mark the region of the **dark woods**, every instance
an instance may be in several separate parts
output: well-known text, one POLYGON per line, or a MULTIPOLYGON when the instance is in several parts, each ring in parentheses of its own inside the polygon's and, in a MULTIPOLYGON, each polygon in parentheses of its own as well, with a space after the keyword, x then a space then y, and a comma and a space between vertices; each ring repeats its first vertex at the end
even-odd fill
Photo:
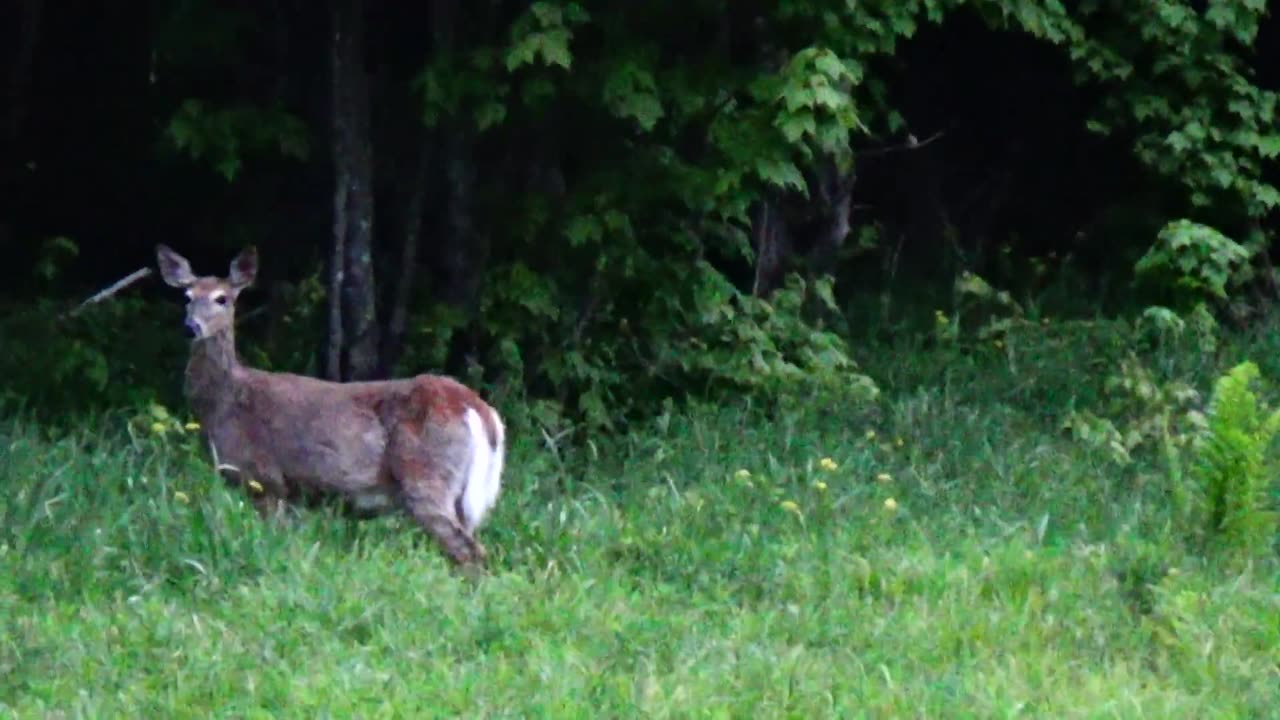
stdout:
MULTIPOLYGON (((52 378, 94 380, 75 391, 76 401, 171 393, 170 339, 143 339, 177 330, 175 306, 154 281, 132 288, 75 326, 44 327, 39 320, 149 262, 155 243, 166 242, 192 258, 198 272, 219 273, 242 245, 258 246, 264 273, 245 304, 244 341, 252 362, 346 380, 439 370, 528 398, 527 411, 542 421, 572 418, 607 427, 662 398, 689 393, 772 391, 796 381, 846 386, 856 369, 847 339, 890 330, 916 310, 947 305, 954 277, 968 270, 1016 293, 1044 293, 1056 281, 1060 300, 1081 313, 1114 305, 1165 223, 1187 217, 1263 250, 1274 226, 1276 20, 1232 4, 1090 2, 1068 11, 1019 2, 668 2, 611 4, 356 0, 237 2, 181 0, 118 4, 17 0, 1 12, 0 221, 7 346, 61 358, 52 378)), ((60 394, 35 392, 11 373, 8 394, 37 404, 60 394)))

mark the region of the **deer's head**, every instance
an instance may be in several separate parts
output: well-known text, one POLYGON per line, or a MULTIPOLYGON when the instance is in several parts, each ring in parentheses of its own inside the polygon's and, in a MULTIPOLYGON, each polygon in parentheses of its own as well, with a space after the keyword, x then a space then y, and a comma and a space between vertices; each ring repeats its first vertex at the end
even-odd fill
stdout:
POLYGON ((197 277, 192 271, 189 261, 162 243, 156 247, 158 264, 162 278, 170 286, 185 290, 188 299, 185 324, 188 331, 195 339, 203 339, 232 329, 234 324, 235 302, 240 292, 252 284, 257 272, 257 253, 253 246, 246 248, 231 262, 229 275, 225 278, 210 276, 197 277))

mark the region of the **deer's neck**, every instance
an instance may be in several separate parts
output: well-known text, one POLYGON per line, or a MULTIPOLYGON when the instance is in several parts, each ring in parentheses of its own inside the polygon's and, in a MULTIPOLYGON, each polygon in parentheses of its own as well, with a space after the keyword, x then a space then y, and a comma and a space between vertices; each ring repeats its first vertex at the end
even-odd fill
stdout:
POLYGON ((185 391, 197 415, 204 417, 217 413, 220 408, 233 402, 234 396, 233 382, 239 363, 236 355, 234 337, 231 330, 193 341, 185 378, 185 391))

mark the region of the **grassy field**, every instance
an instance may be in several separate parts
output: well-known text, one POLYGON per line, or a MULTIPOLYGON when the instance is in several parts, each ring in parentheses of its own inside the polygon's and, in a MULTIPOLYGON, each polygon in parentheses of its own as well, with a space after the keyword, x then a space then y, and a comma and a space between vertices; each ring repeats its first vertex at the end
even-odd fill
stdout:
MULTIPOLYGON (((495 560, 491 574, 473 583, 450 572, 441 554, 404 519, 349 522, 328 511, 303 512, 288 528, 263 524, 236 493, 222 486, 182 439, 129 438, 124 417, 105 417, 72 434, 51 434, 19 419, 0 423, 0 715, 19 717, 856 717, 1255 718, 1280 715, 1280 580, 1274 558, 1242 566, 1205 561, 1171 531, 1166 470, 1146 455, 1124 468, 1058 429, 1071 404, 1099 402, 1106 350, 1064 341, 966 354, 869 354, 866 368, 886 389, 875 408, 812 405, 770 413, 744 406, 676 412, 620 440, 557 453, 526 433, 515 438, 503 500, 483 536, 495 560)), ((1274 333, 1220 354, 1225 363, 1251 352, 1274 378, 1274 333)), ((1206 392, 1218 367, 1190 356, 1168 372, 1188 372, 1206 392)))

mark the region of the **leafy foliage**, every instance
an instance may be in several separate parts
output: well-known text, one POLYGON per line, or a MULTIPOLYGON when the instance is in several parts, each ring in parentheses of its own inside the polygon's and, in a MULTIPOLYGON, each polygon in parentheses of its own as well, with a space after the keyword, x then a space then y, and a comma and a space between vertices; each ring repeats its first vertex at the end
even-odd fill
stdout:
POLYGON ((212 107, 197 99, 188 99, 182 103, 171 119, 167 131, 168 138, 174 147, 196 160, 205 161, 229 182, 235 179, 242 167, 245 157, 273 152, 291 159, 306 159, 309 153, 308 130, 301 120, 289 112, 276 108, 261 108, 252 106, 212 107))
POLYGON ((1280 205, 1280 193, 1262 178, 1263 163, 1276 157, 1278 142, 1276 118, 1277 94, 1254 83, 1252 71, 1234 50, 1236 43, 1252 44, 1267 7, 1257 2, 1214 2, 1206 12, 1197 12, 1184 2, 1164 0, 1151 7, 1097 2, 1082 3, 1081 14, 1092 26, 1107 28, 1072 51, 1092 78, 1123 90, 1105 99, 1096 128, 1105 132, 1123 124, 1141 131, 1135 149, 1139 158, 1157 171, 1186 185, 1192 205, 1200 210, 1223 203, 1251 217, 1262 217, 1280 205))
MULTIPOLYGON (((429 162, 423 237, 435 237, 456 213, 469 218, 455 246, 483 248, 466 268, 480 296, 449 308, 434 281, 450 272, 449 249, 423 260, 409 348, 399 369, 463 371, 536 409, 537 417, 605 429, 656 409, 669 397, 806 395, 816 386, 859 403, 875 384, 854 365, 842 311, 863 290, 850 280, 874 259, 896 266, 895 249, 854 262, 841 246, 833 278, 811 268, 770 297, 753 296, 749 276, 763 261, 761 207, 775 208, 787 219, 782 253, 802 254, 841 212, 850 238, 874 235, 879 208, 870 202, 850 213, 830 196, 828 176, 886 187, 853 186, 854 205, 899 181, 871 171, 909 162, 893 148, 914 148, 915 132, 950 127, 950 118, 911 116, 912 48, 947 38, 1022 37, 1059 60, 1090 103, 1080 111, 1093 131, 1132 151, 1169 196, 1151 222, 1163 228, 1136 269, 1198 299, 1220 302, 1257 278, 1252 266, 1270 240, 1268 220, 1280 197, 1265 175, 1280 154, 1275 93, 1260 84, 1249 64, 1266 7, 1256 2, 1213 2, 1202 10, 1180 0, 1141 4, 934 0, 867 2, 795 0, 757 7, 715 0, 592 5, 567 0, 457 5, 456 16, 433 18, 429 33, 397 35, 398 9, 369 15, 388 35, 369 55, 379 69, 374 82, 378 185, 378 246, 390 266, 398 243, 403 148, 427 137, 432 150, 465 148, 445 171, 429 162), (458 172, 477 179, 473 193, 454 203, 458 172)), ((230 8, 203 0, 178 0, 156 5, 151 75, 168 146, 216 171, 245 205, 288 185, 308 188, 288 211, 319 217, 306 232, 324 232, 314 193, 327 176, 311 167, 266 179, 243 172, 255 159, 311 157, 328 120, 299 99, 309 95, 327 20, 309 7, 230 8)), ((1016 363, 1015 337, 1033 332, 1041 310, 973 280, 987 268, 967 268, 956 290, 955 320, 936 322, 936 339, 961 345, 962 319, 987 311, 976 338, 1016 363)), ((317 333, 319 299, 293 297, 286 339, 244 349, 257 364, 301 369, 317 333)), ((236 217, 198 233, 272 241, 288 255, 316 241, 273 237, 272 224, 236 217)), ((912 239, 907 265, 937 263, 935 248, 990 240, 960 237, 947 223, 912 239)), ((1131 367, 1116 392, 1138 392, 1147 382, 1131 367)), ((99 364, 87 357, 76 363, 78 377, 102 378, 99 364)), ((1119 445, 1131 451, 1149 431, 1127 428, 1119 445)), ((1173 390, 1143 400, 1183 410, 1173 390)), ((1141 412, 1160 426, 1166 413, 1152 406, 1141 412)), ((295 278, 319 272, 297 264, 295 278)), ((1139 255, 1152 238, 1134 237, 1139 255)), ((1186 318, 1203 325, 1204 309, 1186 318)), ((1046 235, 1069 229, 1035 226, 1046 235)))
POLYGON ((1250 559, 1271 551, 1280 529, 1280 515, 1274 506, 1273 490, 1277 467, 1271 453, 1274 439, 1280 428, 1280 410, 1268 412, 1262 408, 1251 385, 1260 378, 1257 364, 1247 361, 1237 365, 1217 381, 1208 417, 1208 430, 1193 467, 1193 475, 1198 484, 1199 511, 1204 523, 1204 537, 1235 556, 1250 559))
POLYGON ((486 326, 498 349, 495 365, 507 377, 529 387, 575 388, 576 395, 567 406, 535 402, 533 412, 544 424, 559 425, 566 410, 589 426, 618 429, 629 417, 653 412, 661 399, 694 387, 701 397, 727 398, 746 394, 765 398, 818 396, 856 403, 872 400, 878 391, 872 379, 858 372, 843 339, 804 320, 803 306, 808 297, 834 311, 829 279, 817 281, 811 289, 798 278, 768 300, 743 294, 712 268, 700 264, 681 277, 683 292, 652 298, 638 314, 618 317, 608 305, 577 313, 563 313, 553 285, 519 264, 496 287, 502 295, 487 295, 489 304, 518 308, 486 326), (528 353, 525 348, 548 347, 556 336, 576 337, 576 343, 547 356, 528 353), (592 330, 601 327, 617 329, 617 336, 592 330))
MULTIPOLYGON (((752 261, 756 253, 746 232, 756 202, 775 193, 815 201, 813 171, 827 161, 846 173, 857 166, 859 141, 887 142, 902 130, 904 120, 888 96, 876 58, 892 53, 925 22, 941 22, 963 7, 973 7, 994 28, 1027 34, 1062 48, 1078 69, 1077 82, 1107 89, 1095 127, 1136 137, 1135 153, 1186 188, 1189 197, 1233 195, 1242 217, 1264 211, 1267 186, 1260 178, 1273 96, 1255 86, 1227 43, 1248 34, 1258 12, 1187 14, 1164 2, 1161 23, 1148 23, 1147 13, 1089 2, 1072 12, 1057 4, 926 2, 883 4, 785 3, 763 20, 778 51, 777 60, 762 56, 754 66, 725 67, 716 46, 681 48, 680 63, 658 63, 660 39, 632 30, 683 17, 713 18, 719 7, 620 6, 587 12, 574 3, 543 3, 522 12, 486 81, 472 76, 470 87, 501 88, 503 98, 558 98, 579 136, 597 138, 595 154, 609 163, 587 165, 568 190, 563 214, 539 202, 512 208, 522 220, 509 224, 517 248, 536 235, 538 245, 563 248, 563 263, 535 268, 524 260, 491 270, 490 286, 511 290, 490 295, 483 323, 497 354, 484 362, 510 365, 520 347, 520 374, 533 388, 544 384, 595 409, 591 423, 604 422, 600 409, 618 407, 618 389, 662 377, 671 389, 727 385, 776 393, 778 379, 811 372, 786 360, 777 319, 787 312, 803 323, 803 304, 780 300, 767 311, 722 276, 724 265, 702 260, 709 248, 752 261), (1208 84, 1230 94, 1237 112, 1224 119, 1219 99, 1197 92, 1208 84), (1205 53, 1202 60, 1184 52, 1188 38, 1205 53), (1224 162, 1244 153, 1224 179, 1224 162), (1113 31, 1116 22, 1135 31, 1124 36, 1113 31), (518 321, 503 320, 505 301, 518 321), (1150 51, 1160 58, 1148 69, 1150 51)), ((1249 253, 1203 221, 1182 220, 1169 223, 1139 270, 1196 261, 1187 275, 1197 289, 1218 295, 1245 282, 1249 253)), ((506 102, 502 124, 523 127, 549 105, 506 102)), ((825 340, 796 355, 830 359, 840 354, 825 340)), ((1023 312, 993 293, 1014 315, 986 332, 994 339, 1023 312)), ((469 102, 476 111, 491 101, 477 95, 469 102)))
POLYGON ((1131 354, 1106 381, 1106 389, 1111 399, 1105 414, 1120 420, 1121 424, 1088 410, 1072 412, 1063 423, 1063 429, 1069 429, 1078 440, 1105 448, 1117 463, 1126 464, 1132 462, 1135 451, 1141 447, 1153 447, 1171 453, 1192 442, 1205 423, 1199 393, 1187 382, 1180 380, 1160 382, 1150 368, 1131 354))
POLYGON ((510 72, 526 65, 540 64, 570 70, 572 63, 572 54, 569 46, 573 38, 573 27, 589 21, 590 15, 576 2, 560 2, 533 2, 524 14, 513 23, 511 30, 512 41, 505 55, 505 68, 510 72))
POLYGON ((1165 278, 1176 287, 1198 300, 1227 300, 1231 291, 1250 278, 1247 271, 1254 252, 1211 227, 1187 220, 1179 220, 1167 224, 1160 232, 1155 243, 1135 266, 1139 275, 1152 275, 1165 278))
POLYGON ((1280 517, 1275 507, 1275 466, 1272 443, 1280 426, 1280 411, 1265 411, 1252 387, 1261 375, 1256 363, 1246 361, 1234 366, 1216 380, 1208 407, 1202 407, 1199 393, 1186 379, 1160 380, 1152 369, 1133 354, 1106 383, 1111 399, 1100 414, 1091 409, 1071 411, 1061 423, 1077 441, 1103 450, 1121 467, 1139 463, 1138 450, 1146 450, 1145 460, 1162 462, 1176 528, 1187 538, 1239 560, 1255 559, 1270 552, 1280 530, 1280 517))
MULTIPOLYGON (((16 405, 46 421, 71 420, 84 411, 143 404, 162 397, 174 400, 177 383, 164 381, 165 376, 182 367, 186 344, 182 335, 163 319, 169 310, 138 298, 121 297, 87 307, 79 314, 71 315, 67 304, 48 299, 34 304, 0 305, 0 345, 6 349, 0 356, 0 404, 11 409, 16 405)), ((73 254, 76 245, 61 237, 50 245, 58 253, 73 254)), ((48 258, 46 277, 56 277, 60 264, 48 258)))

